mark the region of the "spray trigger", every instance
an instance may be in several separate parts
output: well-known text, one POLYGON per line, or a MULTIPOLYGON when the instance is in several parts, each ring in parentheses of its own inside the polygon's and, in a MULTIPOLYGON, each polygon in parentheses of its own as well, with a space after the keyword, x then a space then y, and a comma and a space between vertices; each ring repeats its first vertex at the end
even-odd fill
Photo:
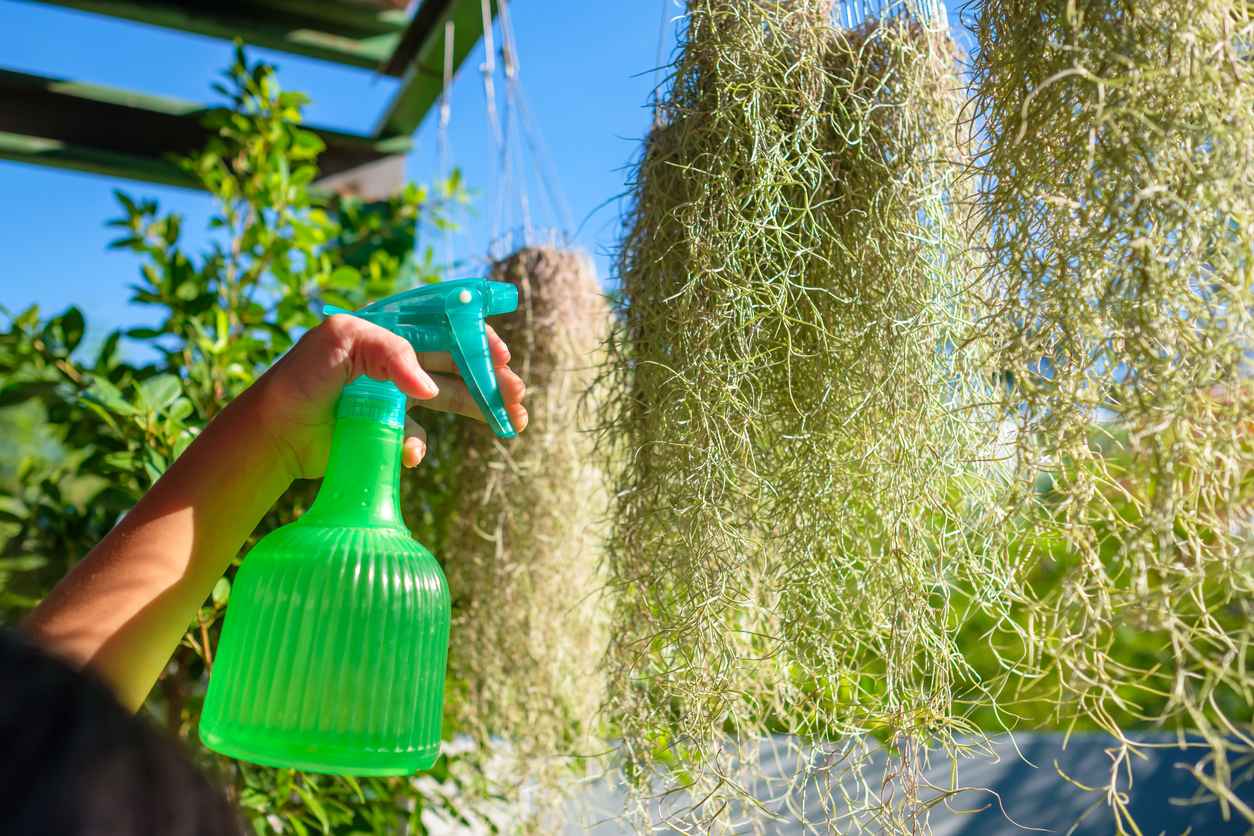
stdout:
POLYGON ((440 282, 393 295, 352 312, 330 305, 324 306, 323 313, 328 316, 342 313, 361 318, 387 329, 407 340, 416 352, 449 351, 465 383, 484 417, 497 435, 508 438, 516 435, 503 404, 492 363, 486 335, 485 316, 514 312, 518 304, 518 291, 512 284, 477 278, 440 282))

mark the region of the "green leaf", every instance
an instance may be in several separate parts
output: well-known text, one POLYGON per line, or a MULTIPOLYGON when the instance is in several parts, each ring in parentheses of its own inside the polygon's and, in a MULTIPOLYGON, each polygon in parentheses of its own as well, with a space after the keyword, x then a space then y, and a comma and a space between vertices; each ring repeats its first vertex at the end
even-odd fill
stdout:
POLYGON ((123 434, 114 413, 97 402, 83 396, 80 401, 88 410, 99 418, 106 425, 111 428, 119 435, 123 434))
POLYGON ((325 149, 325 143, 315 134, 310 131, 299 129, 294 132, 294 141, 293 150, 298 158, 310 159, 325 149))
POLYGON ((77 307, 70 307, 61 318, 61 327, 62 335, 67 351, 71 352, 81 343, 85 330, 85 324, 83 316, 77 307))
POLYGON ((137 410, 110 381, 103 377, 93 376, 92 385, 81 395, 85 400, 96 403, 118 414, 135 414, 137 410))
POLYGON ((268 807, 270 803, 270 797, 262 792, 252 788, 246 788, 240 793, 239 804, 241 808, 264 809, 268 807))
POLYGON ((163 473, 167 467, 167 462, 164 456, 159 452, 151 447, 148 447, 144 450, 146 463, 151 465, 154 470, 159 474, 163 473))
POLYGON ((329 286, 341 288, 355 288, 361 283, 362 277, 360 272, 355 268, 347 266, 341 266, 333 271, 327 280, 329 286))
POLYGON ((46 399, 56 391, 59 384, 55 381, 24 381, 9 384, 0 389, 0 408, 24 402, 33 398, 46 399))
POLYGON ((7 579, 7 573, 0 573, 0 605, 28 609, 33 608, 39 603, 39 599, 28 596, 17 594, 3 588, 4 583, 7 579))
POLYGON ((321 295, 324 302, 351 311, 356 307, 352 302, 342 295, 331 290, 323 290, 321 295))
POLYGON ((330 824, 324 807, 316 795, 304 787, 297 785, 293 785, 306 805, 319 821, 324 833, 330 833, 330 824))
POLYGON ((36 326, 39 321, 39 305, 32 305, 19 315, 14 321, 15 325, 22 328, 36 326))
POLYGON ((230 581, 225 577, 223 577, 218 580, 213 589, 211 594, 212 600, 215 606, 222 606, 229 602, 231 587, 230 581))
POLYGON ((161 409, 173 403, 183 392, 182 381, 174 375, 161 375, 145 381, 139 386, 148 405, 154 409, 161 409))
POLYGON ((128 472, 134 469, 134 459, 131 453, 124 451, 119 451, 104 455, 104 463, 109 467, 122 471, 128 472))
POLYGON ((190 400, 185 397, 179 397, 170 405, 166 411, 167 418, 173 421, 179 421, 191 414, 193 410, 193 406, 190 400))
POLYGON ((172 447, 170 460, 173 461, 178 459, 183 453, 194 439, 194 436, 189 433, 185 433, 176 439, 172 447))
POLYGON ((317 167, 307 164, 298 167, 292 173, 289 180, 290 186, 303 186, 312 181, 318 172, 317 167))
POLYGON ((106 339, 99 352, 95 369, 99 372, 106 370, 113 365, 114 358, 120 338, 122 335, 119 330, 113 330, 106 339))
POLYGON ((114 188, 113 193, 115 197, 123 206, 128 213, 133 216, 140 214, 133 200, 125 193, 114 188))
POLYGON ((344 775, 346 776, 339 776, 353 789, 361 803, 365 804, 365 799, 360 786, 355 777, 344 775))
POLYGON ((41 568, 48 564, 48 558, 38 555, 29 555, 12 558, 0 558, 0 570, 13 571, 29 571, 41 568))
POLYGON ((144 340, 151 339, 160 336, 162 332, 154 329, 146 328, 132 328, 125 333, 128 338, 144 340))
MULTIPOLYGON (((0 523, 0 552, 4 551, 8 544, 22 529, 22 525, 17 522, 4 521, 0 523)), ((3 559, 0 559, 0 567, 2 569, 3 559)))

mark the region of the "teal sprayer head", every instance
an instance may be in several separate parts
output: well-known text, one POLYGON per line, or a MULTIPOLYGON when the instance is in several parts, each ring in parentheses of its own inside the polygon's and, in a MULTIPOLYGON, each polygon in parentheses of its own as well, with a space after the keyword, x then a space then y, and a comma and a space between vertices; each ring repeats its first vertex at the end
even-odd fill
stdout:
POLYGON ((391 296, 352 312, 330 305, 323 307, 324 315, 347 314, 364 319, 389 330, 407 340, 416 352, 449 351, 484 417, 498 436, 508 438, 516 435, 503 404, 492 363, 486 335, 485 316, 514 312, 518 304, 518 291, 512 284, 479 278, 440 282, 391 296))

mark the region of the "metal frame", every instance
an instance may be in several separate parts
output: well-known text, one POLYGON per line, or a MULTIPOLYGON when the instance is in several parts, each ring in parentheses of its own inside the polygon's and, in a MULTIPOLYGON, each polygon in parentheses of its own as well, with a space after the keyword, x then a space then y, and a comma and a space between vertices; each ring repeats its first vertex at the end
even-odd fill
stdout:
MULTIPOLYGON (((401 79, 401 87, 371 135, 357 135, 311 127, 328 146, 318 160, 322 177, 338 183, 357 182, 351 174, 356 169, 399 172, 401 167, 380 162, 411 150, 410 138, 442 91, 446 22, 454 22, 453 65, 458 68, 483 34, 482 0, 423 0, 407 25, 399 10, 378 10, 327 0, 44 0, 55 5, 222 38, 359 67, 372 68, 401 79)), ((186 187, 198 186, 170 160, 204 146, 209 133, 200 126, 204 105, 0 69, 0 158, 186 187)), ((491 14, 497 13, 496 0, 490 0, 491 14)))
MULTIPOLYGON (((443 90, 444 59, 446 22, 453 21, 453 68, 455 72, 483 35, 483 16, 481 0, 424 0, 389 61, 380 69, 384 73, 402 78, 401 88, 386 110, 374 131, 374 136, 389 136, 413 133, 443 90)), ((496 0, 488 0, 491 14, 494 19, 499 9, 496 0)))
MULTIPOLYGON (((186 155, 204 146, 210 134, 200 123, 206 109, 198 104, 2 70, 0 74, 0 156, 22 161, 194 188, 197 184, 170 160, 170 155, 186 155)), ((410 150, 410 139, 405 136, 376 139, 311 127, 328 146, 318 159, 322 176, 330 176, 410 150)))
POLYGON ((249 44, 365 68, 373 69, 389 59, 406 28, 403 11, 395 10, 374 11, 368 8, 320 0, 42 0, 51 4, 227 40, 239 37, 249 44))

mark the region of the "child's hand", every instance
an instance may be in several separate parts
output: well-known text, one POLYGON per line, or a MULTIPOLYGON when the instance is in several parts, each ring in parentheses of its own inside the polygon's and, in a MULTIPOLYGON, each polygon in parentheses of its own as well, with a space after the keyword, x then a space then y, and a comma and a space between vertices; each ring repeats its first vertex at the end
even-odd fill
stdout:
MULTIPOLYGON (((464 382, 453 376, 455 365, 447 352, 416 355, 405 340, 380 327, 349 315, 334 315, 307 333, 286 355, 215 418, 138 503, 41 603, 25 621, 24 628, 47 648, 79 665, 88 665, 111 685, 125 706, 138 710, 201 605, 269 508, 295 478, 318 478, 326 472, 334 426, 334 405, 344 386, 359 375, 394 382, 403 393, 434 408, 481 418, 464 382)), ((488 330, 489 343, 504 403, 515 428, 526 425, 522 381, 505 366, 510 354, 498 335, 488 330)), ((421 429, 407 420, 404 464, 414 466, 426 451, 421 429)))
MULTIPOLYGON (((249 391, 257 391, 251 403, 259 429, 263 431, 293 478, 320 478, 326 470, 334 424, 334 405, 345 385, 362 374, 377 380, 389 380, 410 398, 409 405, 422 400, 427 407, 484 420, 465 384, 457 375, 455 364, 448 352, 429 352, 417 356, 407 341, 385 329, 349 315, 333 315, 306 334, 249 391)), ((489 326, 488 339, 502 397, 512 423, 518 431, 527 425, 527 413, 521 403, 525 388, 520 378, 506 367, 511 355, 503 342, 489 326)), ((419 463, 426 451, 425 431, 407 416, 403 462, 409 468, 419 463)))

